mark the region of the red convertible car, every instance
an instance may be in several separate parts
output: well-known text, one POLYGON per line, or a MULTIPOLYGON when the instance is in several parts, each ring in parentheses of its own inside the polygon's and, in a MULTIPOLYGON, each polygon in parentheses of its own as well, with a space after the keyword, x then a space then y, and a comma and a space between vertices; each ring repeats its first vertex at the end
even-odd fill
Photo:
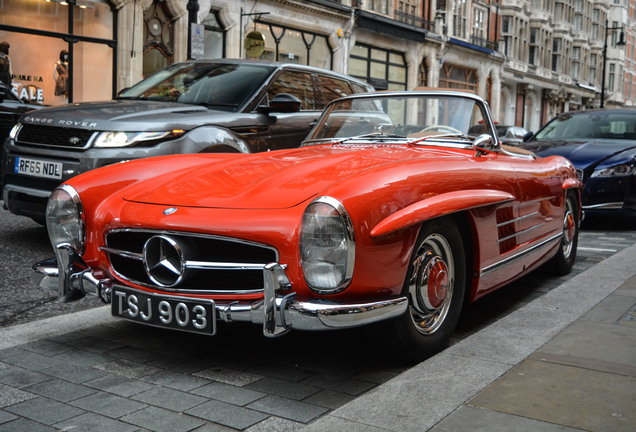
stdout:
POLYGON ((34 265, 40 286, 56 289, 64 302, 92 294, 111 304, 112 315, 144 324, 213 335, 219 322, 249 322, 261 325, 266 336, 278 336, 288 331, 340 329, 380 322, 407 356, 421 358, 443 349, 454 329, 463 306, 547 263, 561 274, 570 271, 577 249, 581 184, 570 161, 558 156, 541 158, 521 149, 501 147, 486 102, 474 95, 449 91, 420 90, 411 92, 380 92, 341 98, 329 105, 301 148, 252 154, 202 154, 167 156, 120 163, 77 176, 56 189, 47 205, 47 227, 57 257, 34 265))

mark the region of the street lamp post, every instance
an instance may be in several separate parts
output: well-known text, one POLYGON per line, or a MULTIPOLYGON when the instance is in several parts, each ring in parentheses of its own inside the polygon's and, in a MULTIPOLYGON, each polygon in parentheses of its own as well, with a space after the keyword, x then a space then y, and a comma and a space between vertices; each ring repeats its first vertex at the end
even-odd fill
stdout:
POLYGON ((619 26, 609 27, 609 23, 606 18, 605 35, 603 53, 602 83, 601 88, 601 93, 600 108, 604 108, 605 92, 606 71, 607 51, 608 37, 609 31, 615 31, 620 30, 619 39, 615 46, 625 46, 623 26, 619 26))

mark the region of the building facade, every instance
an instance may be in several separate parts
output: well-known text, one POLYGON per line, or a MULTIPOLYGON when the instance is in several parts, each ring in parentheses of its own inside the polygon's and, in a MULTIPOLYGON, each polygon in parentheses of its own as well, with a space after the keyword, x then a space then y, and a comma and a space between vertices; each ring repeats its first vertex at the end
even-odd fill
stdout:
POLYGON ((501 124, 518 125, 534 131, 554 115, 564 111, 603 106, 633 106, 636 100, 636 31, 634 25, 634 0, 214 0, 1 0, 0 41, 9 43, 13 89, 20 97, 45 104, 107 99, 166 65, 191 58, 255 58, 302 63, 346 73, 368 81, 378 89, 412 89, 418 87, 458 88, 475 92, 488 100, 495 118, 501 124))

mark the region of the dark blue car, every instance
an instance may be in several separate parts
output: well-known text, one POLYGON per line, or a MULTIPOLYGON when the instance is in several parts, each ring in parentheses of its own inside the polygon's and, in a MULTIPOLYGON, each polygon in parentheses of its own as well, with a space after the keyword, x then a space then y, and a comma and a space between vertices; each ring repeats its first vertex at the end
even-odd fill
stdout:
POLYGON ((636 219, 636 109, 604 109, 569 112, 558 115, 523 143, 522 147, 535 152, 540 156, 559 155, 566 157, 573 163, 584 186, 582 197, 583 208, 587 214, 614 214, 636 219))

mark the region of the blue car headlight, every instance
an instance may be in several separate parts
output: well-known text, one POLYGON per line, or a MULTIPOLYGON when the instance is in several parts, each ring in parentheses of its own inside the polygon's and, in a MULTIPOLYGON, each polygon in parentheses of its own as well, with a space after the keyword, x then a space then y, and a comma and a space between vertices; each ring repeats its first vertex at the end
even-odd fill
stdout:
POLYGON ((590 177, 607 177, 626 176, 633 175, 635 166, 632 162, 632 164, 620 164, 610 167, 595 170, 590 177))
POLYGON ((302 270, 308 286, 314 291, 321 294, 333 294, 346 288, 350 283, 353 273, 355 253, 355 244, 352 224, 349 216, 343 205, 335 199, 330 197, 321 197, 314 200, 306 209, 303 216, 300 237, 300 246, 302 270))

